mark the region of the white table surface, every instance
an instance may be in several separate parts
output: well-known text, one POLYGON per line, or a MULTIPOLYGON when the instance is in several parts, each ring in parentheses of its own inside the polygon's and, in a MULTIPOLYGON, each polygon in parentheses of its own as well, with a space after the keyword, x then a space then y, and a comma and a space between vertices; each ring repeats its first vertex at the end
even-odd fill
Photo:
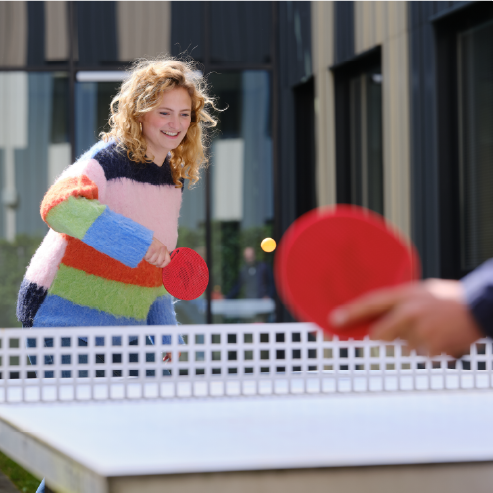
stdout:
POLYGON ((19 430, 27 433, 103 477, 159 474, 299 468, 493 461, 493 391, 440 392, 282 397, 269 397, 105 402, 0 406, 0 419, 19 430))

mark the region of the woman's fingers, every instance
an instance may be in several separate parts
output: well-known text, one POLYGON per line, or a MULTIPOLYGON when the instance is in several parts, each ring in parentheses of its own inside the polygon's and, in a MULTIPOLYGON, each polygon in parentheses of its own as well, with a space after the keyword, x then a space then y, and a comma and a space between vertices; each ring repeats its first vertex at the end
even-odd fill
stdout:
POLYGON ((164 259, 162 265, 159 267, 163 268, 167 266, 171 261, 170 253, 169 252, 167 248, 165 246, 165 250, 164 259))
POLYGON ((153 240, 144 258, 147 262, 160 268, 164 268, 169 264, 171 260, 169 252, 166 246, 154 237, 153 240))

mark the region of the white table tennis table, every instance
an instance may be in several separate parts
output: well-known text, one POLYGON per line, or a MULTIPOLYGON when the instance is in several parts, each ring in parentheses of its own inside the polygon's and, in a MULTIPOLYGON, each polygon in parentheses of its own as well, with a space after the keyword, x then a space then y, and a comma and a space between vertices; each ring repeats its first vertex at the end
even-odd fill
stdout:
POLYGON ((493 440, 492 341, 480 340, 460 363, 443 356, 431 361, 407 351, 399 341, 392 345, 368 341, 325 340, 310 324, 183 326, 187 346, 179 345, 177 338, 167 339, 172 327, 145 328, 153 334, 138 333, 139 328, 94 328, 22 330, 0 330, 0 449, 33 473, 44 478, 54 492, 264 492, 442 492, 489 492, 493 490, 493 440), (173 362, 163 363, 161 355, 172 351, 173 362), (26 340, 36 335, 36 348, 26 340))

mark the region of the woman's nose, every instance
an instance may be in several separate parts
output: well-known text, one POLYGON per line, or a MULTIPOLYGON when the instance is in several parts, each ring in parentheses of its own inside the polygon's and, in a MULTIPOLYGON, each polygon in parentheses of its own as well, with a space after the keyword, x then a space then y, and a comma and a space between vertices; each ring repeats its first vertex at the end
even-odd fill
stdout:
POLYGON ((172 116, 170 120, 169 121, 169 125, 174 128, 177 128, 179 125, 179 120, 178 116, 172 116))

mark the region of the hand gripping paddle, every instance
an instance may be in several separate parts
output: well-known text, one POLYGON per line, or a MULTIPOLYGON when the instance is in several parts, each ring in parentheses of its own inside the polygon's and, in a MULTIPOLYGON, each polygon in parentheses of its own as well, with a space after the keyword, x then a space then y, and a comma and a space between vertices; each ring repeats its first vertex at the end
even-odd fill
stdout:
POLYGON ((283 301, 296 318, 316 323, 328 334, 336 334, 343 340, 350 338, 361 339, 368 334, 369 324, 356 326, 343 330, 335 328, 329 323, 328 316, 333 309, 375 289, 393 286, 419 278, 420 269, 418 256, 413 246, 408 243, 395 231, 389 228, 381 216, 357 206, 341 205, 335 207, 310 211, 293 223, 282 238, 275 261, 274 271, 277 289, 283 301))
POLYGON ((209 273, 206 263, 200 255, 192 249, 184 247, 180 247, 172 251, 170 255, 171 261, 163 270, 162 277, 164 286, 171 295, 181 300, 192 300, 198 298, 205 290, 209 281, 209 273))

